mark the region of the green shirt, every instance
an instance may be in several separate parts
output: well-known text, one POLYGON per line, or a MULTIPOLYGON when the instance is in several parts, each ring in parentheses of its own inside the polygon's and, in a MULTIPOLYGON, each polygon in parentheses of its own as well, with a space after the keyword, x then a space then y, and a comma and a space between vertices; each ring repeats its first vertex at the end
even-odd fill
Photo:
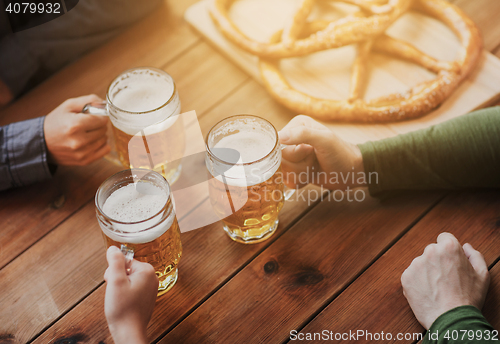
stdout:
POLYGON ((427 332, 423 340, 423 344, 461 343, 491 343, 499 340, 498 331, 493 329, 492 327, 485 319, 477 308, 473 306, 462 306, 453 309, 445 313, 438 317, 427 332))
POLYGON ((500 188, 500 107, 493 107, 474 112, 428 128, 386 139, 374 142, 369 142, 359 145, 362 154, 366 176, 371 172, 376 172, 378 176, 378 183, 373 177, 369 190, 371 195, 379 197, 403 190, 426 190, 447 189, 452 190, 474 188, 500 188))
MULTIPOLYGON (((376 171, 378 178, 373 178, 369 187, 370 195, 378 197, 384 197, 403 190, 427 190, 446 189, 450 190, 488 188, 500 188, 500 107, 494 107, 474 112, 431 127, 391 138, 359 145, 363 158, 366 176, 376 171)), ((425 336, 424 343, 484 343, 498 340, 498 334, 486 320, 478 309, 472 306, 462 306, 446 312, 435 321, 425 336)))

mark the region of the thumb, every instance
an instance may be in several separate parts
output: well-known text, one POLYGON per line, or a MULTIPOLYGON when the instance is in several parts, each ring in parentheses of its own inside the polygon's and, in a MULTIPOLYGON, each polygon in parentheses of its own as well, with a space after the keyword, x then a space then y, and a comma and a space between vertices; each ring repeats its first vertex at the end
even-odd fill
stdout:
POLYGON ((297 126, 293 127, 286 127, 279 132, 280 142, 287 145, 294 145, 307 144, 317 149, 324 147, 328 145, 329 140, 331 140, 332 133, 328 131, 311 128, 304 126, 297 126))
POLYGON ((119 249, 115 246, 110 246, 107 251, 106 258, 107 256, 107 261, 109 266, 105 274, 104 278, 106 281, 110 278, 116 279, 122 277, 127 277, 126 270, 125 258, 119 249))
POLYGON ((478 251, 473 248, 470 244, 466 243, 463 247, 464 252, 472 266, 477 273, 483 273, 488 270, 488 268, 484 258, 482 254, 478 251))

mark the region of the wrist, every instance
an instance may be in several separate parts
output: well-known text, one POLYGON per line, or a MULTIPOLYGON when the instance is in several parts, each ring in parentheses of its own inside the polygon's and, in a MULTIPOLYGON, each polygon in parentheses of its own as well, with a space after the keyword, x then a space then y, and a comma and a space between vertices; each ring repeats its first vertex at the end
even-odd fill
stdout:
POLYGON ((127 324, 129 323, 122 323, 118 324, 110 324, 109 329, 113 339, 116 344, 147 344, 147 339, 146 330, 141 328, 135 323, 127 324))
POLYGON ((356 176, 365 176, 365 178, 358 178, 356 186, 360 187, 361 186, 367 186, 367 180, 368 176, 365 175, 365 171, 364 167, 363 158, 360 148, 356 145, 353 145, 353 159, 352 163, 354 170, 354 172, 356 176))

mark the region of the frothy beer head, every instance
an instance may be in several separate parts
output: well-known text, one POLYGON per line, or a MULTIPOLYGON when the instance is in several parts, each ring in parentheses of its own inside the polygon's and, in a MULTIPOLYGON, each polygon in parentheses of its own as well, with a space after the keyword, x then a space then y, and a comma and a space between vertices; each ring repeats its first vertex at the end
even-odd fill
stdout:
POLYGON ((106 231, 106 235, 115 241, 138 244, 152 241, 160 236, 169 228, 173 221, 174 216, 172 214, 172 220, 162 221, 162 215, 159 215, 160 211, 164 208, 169 198, 168 194, 158 187, 150 183, 138 181, 145 184, 141 186, 141 192, 137 191, 136 183, 128 184, 114 191, 106 200, 102 208, 103 213, 110 218, 124 224, 116 224, 117 232, 106 231))
POLYGON ((170 75, 164 71, 151 68, 137 68, 123 73, 114 80, 111 84, 107 95, 110 106, 111 121, 116 128, 130 135, 136 135, 140 130, 145 130, 147 135, 151 135, 168 129, 175 121, 180 113, 180 102, 174 81, 170 75))
POLYGON ((276 172, 280 165, 281 155, 280 148, 276 149, 277 141, 277 133, 273 126, 268 122, 262 119, 244 118, 235 117, 232 121, 230 117, 227 123, 222 124, 218 128, 214 127, 209 135, 208 144, 211 148, 211 153, 217 158, 224 162, 235 164, 228 169, 215 162, 210 169, 216 178, 230 185, 237 186, 249 186, 258 184, 267 180, 276 172), (230 160, 233 155, 226 158, 224 148, 229 148, 238 151, 239 155, 239 159, 237 162, 230 160))
POLYGON ((270 137, 264 133, 253 131, 240 131, 236 133, 222 138, 214 147, 215 148, 214 153, 220 159, 224 161, 228 161, 224 155, 224 150, 217 150, 217 148, 230 148, 239 152, 241 163, 251 163, 263 158, 271 152, 275 143, 272 137, 270 137))
POLYGON ((147 193, 138 192, 135 184, 129 184, 118 189, 111 194, 104 203, 103 212, 109 217, 117 221, 128 223, 144 221, 159 213, 166 203, 168 199, 168 195, 159 188, 149 183, 140 181, 137 183, 143 183, 141 190, 147 193))
POLYGON ((139 74, 132 77, 128 85, 117 92, 112 101, 114 105, 123 110, 130 112, 147 112, 158 108, 168 102, 172 95, 174 90, 174 84, 169 80, 164 78, 156 77, 146 74, 139 74))

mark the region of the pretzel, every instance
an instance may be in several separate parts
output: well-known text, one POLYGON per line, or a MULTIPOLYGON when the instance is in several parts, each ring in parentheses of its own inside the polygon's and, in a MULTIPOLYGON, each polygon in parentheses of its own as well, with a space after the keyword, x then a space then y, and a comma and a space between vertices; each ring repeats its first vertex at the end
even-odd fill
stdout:
MULTIPOLYGON (((294 89, 290 85, 279 70, 279 60, 261 58, 259 62, 260 71, 266 88, 277 100, 290 109, 299 113, 304 113, 325 120, 347 121, 352 122, 382 122, 402 120, 422 116, 443 102, 456 88, 464 77, 468 75, 476 63, 480 55, 482 44, 478 29, 470 19, 457 7, 443 0, 416 0, 414 8, 422 11, 442 21, 452 29, 459 38, 462 46, 458 60, 451 62, 439 61, 420 51, 408 43, 396 39, 383 34, 375 38, 370 38, 358 44, 358 54, 353 66, 349 99, 341 101, 316 98, 294 89), (437 74, 435 79, 417 85, 405 93, 393 94, 368 101, 361 100, 366 74, 366 61, 370 51, 375 51, 390 54, 417 64, 437 74)), ((303 31, 307 34, 315 30, 319 30, 327 24, 323 22, 312 22, 303 25, 303 31)), ((272 43, 281 40, 282 33, 278 32, 272 38, 272 43)))
POLYGON ((314 4, 314 0, 301 0, 299 6, 292 19, 285 27, 283 40, 266 43, 254 41, 242 33, 231 21, 228 14, 228 8, 236 0, 213 0, 211 4, 210 13, 214 21, 223 35, 233 43, 249 53, 262 57, 275 58, 297 57, 332 48, 336 48, 374 38, 382 33, 402 14, 408 10, 412 0, 390 0, 383 5, 381 1, 365 0, 339 0, 342 2, 356 5, 371 15, 367 16, 351 15, 334 22, 329 23, 321 30, 315 32, 309 36, 296 40, 302 26, 306 24, 306 20, 314 4))

